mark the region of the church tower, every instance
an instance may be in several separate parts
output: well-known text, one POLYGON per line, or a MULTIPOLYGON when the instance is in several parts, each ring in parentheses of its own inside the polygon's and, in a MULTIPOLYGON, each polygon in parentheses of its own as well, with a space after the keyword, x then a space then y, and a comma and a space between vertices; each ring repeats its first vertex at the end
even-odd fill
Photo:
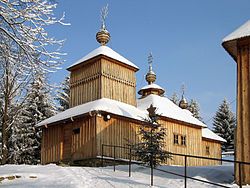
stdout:
POLYGON ((107 14, 107 6, 101 12, 101 16, 102 24, 101 29, 97 32, 96 36, 96 40, 100 43, 100 47, 99 47, 88 54, 69 67, 67 70, 70 71, 70 107, 73 107, 79 105, 102 98, 107 98, 115 100, 126 103, 131 105, 136 106, 136 81, 135 72, 139 70, 137 66, 107 46, 106 46, 110 38, 110 34, 106 28, 105 21, 107 14))

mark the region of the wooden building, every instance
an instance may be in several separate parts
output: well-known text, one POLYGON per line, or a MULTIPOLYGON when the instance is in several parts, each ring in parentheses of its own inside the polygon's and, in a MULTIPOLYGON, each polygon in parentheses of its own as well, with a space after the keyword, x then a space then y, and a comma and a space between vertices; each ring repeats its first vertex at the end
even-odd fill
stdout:
MULTIPOLYGON (((236 150, 235 152, 236 156, 236 160, 250 163, 250 112, 250 61, 250 20, 223 39, 222 45, 233 58, 237 63, 237 117, 236 140, 235 139, 236 146, 236 150)), ((250 165, 242 165, 242 172, 241 176, 243 184, 250 184, 250 165)), ((239 166, 236 166, 236 171, 235 175, 237 184, 238 183, 240 178, 239 171, 239 166)))
MULTIPOLYGON (((149 84, 140 89, 138 93, 142 96, 136 100, 136 80, 135 73, 139 70, 137 66, 107 46, 110 35, 104 26, 97 34, 97 39, 101 46, 97 48, 68 68, 70 72, 70 86, 71 90, 70 97, 70 109, 60 113, 39 123, 37 126, 42 127, 42 143, 41 152, 42 164, 63 161, 73 161, 91 158, 96 158, 101 155, 102 144, 107 144, 125 146, 128 144, 127 140, 138 142, 140 138, 138 135, 139 126, 144 123, 143 119, 147 118, 147 109, 151 104, 157 108, 157 113, 160 114, 160 123, 166 128, 165 149, 170 152, 194 155, 221 158, 221 144, 224 140, 209 130, 205 124, 193 117, 191 113, 186 109, 187 103, 184 96, 180 102, 180 106, 176 105, 164 96, 164 89, 155 84, 156 76, 152 69, 152 58, 149 59, 149 69, 146 79, 149 84)), ((188 165, 192 166, 205 165, 215 165, 219 162, 192 158, 188 160, 188 165)), ((173 160, 166 161, 170 164, 182 165, 185 158, 173 156, 173 160)), ((116 150, 116 157, 127 158, 127 150, 116 150)), ((104 155, 113 155, 113 150, 105 148, 104 155)))

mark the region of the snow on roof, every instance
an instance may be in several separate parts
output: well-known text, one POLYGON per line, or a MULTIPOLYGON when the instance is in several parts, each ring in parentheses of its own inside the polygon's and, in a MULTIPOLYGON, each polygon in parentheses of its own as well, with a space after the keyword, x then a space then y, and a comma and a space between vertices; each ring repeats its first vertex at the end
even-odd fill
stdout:
POLYGON ((210 139, 215 140, 222 142, 226 142, 226 140, 219 136, 209 129, 207 128, 202 128, 202 137, 210 139))
MULTIPOLYGON (((38 127, 46 125, 67 119, 71 118, 93 111, 103 111, 122 116, 138 120, 142 120, 147 118, 147 109, 152 103, 157 109, 157 113, 163 116, 174 119, 197 125, 204 127, 207 126, 197 119, 193 117, 191 112, 187 110, 180 108, 171 101, 165 97, 160 97, 160 96, 152 94, 142 99, 138 99, 137 104, 138 104, 138 108, 128 104, 114 100, 106 98, 104 98, 89 102, 69 109, 55 115, 41 122, 36 125, 38 127)), ((214 133, 207 128, 202 128, 202 137, 206 138, 220 141, 225 143, 225 140, 214 133)))
POLYGON ((241 38, 250 36, 250 20, 249 20, 246 22, 241 26, 233 32, 227 36, 223 39, 223 42, 225 42, 238 39, 241 38))
POLYGON ((163 88, 156 84, 152 83, 152 84, 147 85, 141 88, 140 90, 144 90, 149 89, 151 88, 165 90, 163 88))
POLYGON ((104 55, 111 58, 119 61, 125 64, 133 67, 137 69, 140 69, 137 66, 130 61, 125 58, 107 46, 100 46, 82 58, 78 60, 78 61, 67 68, 68 69, 69 69, 81 63, 86 61, 99 55, 104 55))
POLYGON ((250 37, 250 20, 249 20, 240 27, 230 34, 223 39, 222 45, 226 50, 234 59, 237 63, 237 39, 240 39, 246 37, 250 37))
POLYGON ((185 122, 203 127, 207 127, 207 126, 196 118, 192 116, 192 114, 186 110, 181 109, 180 107, 175 104, 170 100, 168 98, 159 96, 157 95, 152 94, 137 100, 137 105, 138 109, 146 111, 146 110, 151 104, 158 109, 156 111, 159 115, 167 117, 173 119, 185 122))
POLYGON ((146 113, 142 111, 131 105, 123 103, 118 101, 105 98, 104 98, 93 101, 77 106, 74 107, 62 112, 55 115, 41 122, 36 125, 37 127, 49 124, 63 120, 73 117, 77 116, 93 111, 103 111, 118 115, 124 116, 130 118, 138 120, 142 120, 146 118, 146 113))

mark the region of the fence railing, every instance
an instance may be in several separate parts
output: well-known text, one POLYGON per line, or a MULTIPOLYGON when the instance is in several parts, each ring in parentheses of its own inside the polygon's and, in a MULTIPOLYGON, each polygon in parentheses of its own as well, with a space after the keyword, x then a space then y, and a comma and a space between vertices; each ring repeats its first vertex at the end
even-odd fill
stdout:
MULTIPOLYGON (((179 174, 174 172, 161 169, 157 168, 155 168, 152 166, 145 166, 151 169, 151 186, 153 186, 153 170, 155 170, 182 177, 184 178, 184 187, 187 188, 187 179, 189 179, 200 182, 225 188, 232 188, 227 186, 213 182, 200 179, 189 176, 188 177, 187 170, 187 162, 188 158, 196 158, 200 159, 217 161, 224 162, 228 162, 233 163, 238 166, 239 183, 239 187, 242 188, 242 165, 250 165, 250 163, 240 161, 223 159, 221 158, 214 158, 199 156, 181 154, 175 153, 169 153, 174 156, 182 156, 184 159, 184 176, 183 174, 179 174)), ((120 146, 114 145, 102 144, 101 153, 102 166, 104 166, 104 158, 107 157, 111 158, 113 161, 113 166, 114 172, 116 169, 116 161, 127 161, 128 165, 128 169, 129 177, 131 176, 132 152, 133 151, 131 147, 120 146), (116 157, 116 153, 117 149, 124 149, 128 151, 129 160, 126 160, 116 157), (104 148, 109 148, 113 149, 113 156, 108 156, 104 155, 104 148)), ((142 163, 138 163, 136 164, 140 164, 142 163)))

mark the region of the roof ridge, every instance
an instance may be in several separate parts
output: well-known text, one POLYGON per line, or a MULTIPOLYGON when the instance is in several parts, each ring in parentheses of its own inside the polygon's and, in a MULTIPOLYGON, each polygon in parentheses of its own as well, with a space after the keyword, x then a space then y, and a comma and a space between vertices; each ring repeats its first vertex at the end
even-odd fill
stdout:
POLYGON ((98 56, 99 55, 104 55, 111 58, 119 61, 134 68, 139 69, 136 65, 126 58, 124 57, 120 54, 115 51, 111 48, 107 46, 98 46, 100 47, 96 48, 87 54, 68 67, 66 68, 69 69, 90 59, 98 56))

